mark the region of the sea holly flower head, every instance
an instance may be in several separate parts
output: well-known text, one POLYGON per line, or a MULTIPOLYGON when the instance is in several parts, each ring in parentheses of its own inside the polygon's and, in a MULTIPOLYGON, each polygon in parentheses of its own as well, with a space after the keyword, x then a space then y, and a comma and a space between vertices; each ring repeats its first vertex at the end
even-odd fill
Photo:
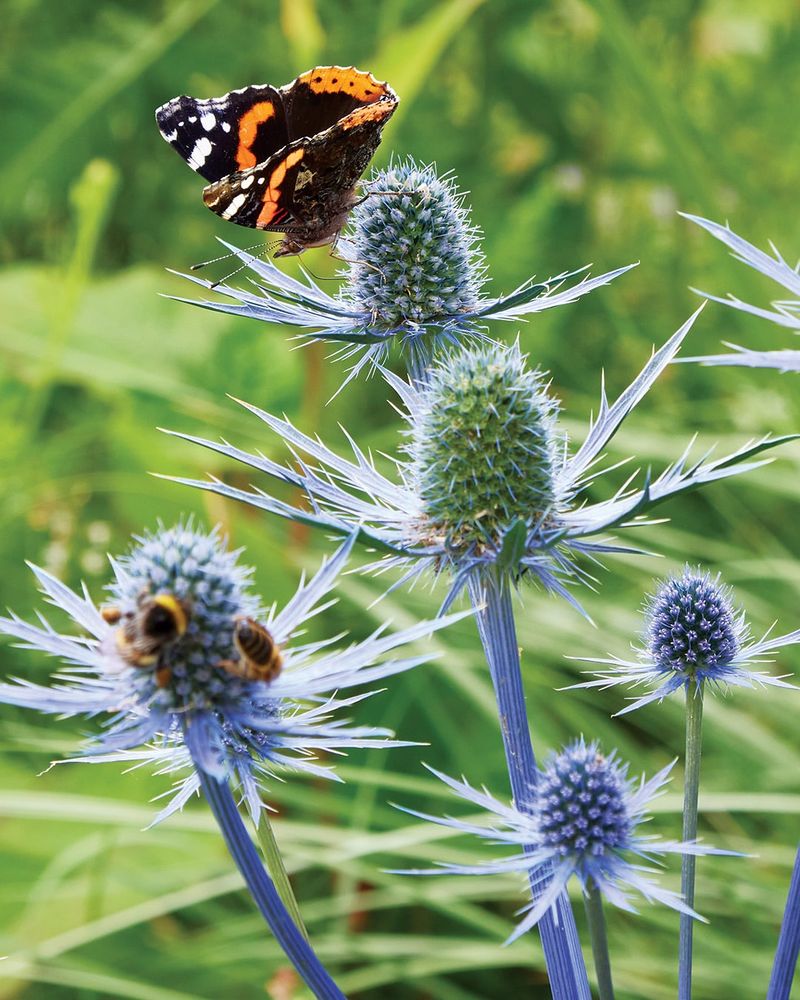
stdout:
POLYGON ((587 661, 603 665, 596 679, 573 686, 606 688, 618 685, 646 686, 650 689, 646 695, 637 698, 618 715, 662 699, 681 688, 692 694, 709 685, 713 688, 769 686, 794 688, 782 678, 751 670, 767 655, 782 647, 800 642, 800 629, 782 636, 771 636, 769 631, 759 641, 752 641, 744 612, 735 608, 733 592, 705 570, 686 566, 682 572, 663 581, 646 601, 644 611, 643 644, 635 647, 636 659, 604 658, 587 661))
POLYGON ((345 695, 348 688, 368 684, 423 662, 426 657, 387 658, 387 654, 430 633, 439 623, 423 623, 392 635, 381 628, 365 640, 340 649, 337 637, 317 642, 300 642, 304 623, 330 606, 329 595, 356 539, 351 535, 311 579, 303 582, 285 608, 264 608, 250 586, 250 570, 239 565, 240 552, 229 552, 219 531, 203 532, 188 522, 138 538, 128 554, 112 562, 111 600, 98 609, 86 590, 78 595, 41 568, 32 568, 48 602, 65 611, 89 637, 59 634, 42 616, 39 624, 30 624, 13 614, 0 620, 0 632, 65 661, 48 686, 22 681, 0 684, 0 701, 60 716, 104 717, 103 725, 78 759, 93 762, 112 760, 153 764, 159 771, 179 774, 176 793, 158 819, 180 807, 201 785, 200 773, 237 785, 256 822, 261 811, 263 782, 275 769, 296 769, 315 776, 335 777, 335 773, 317 762, 318 751, 337 753, 351 747, 407 745, 391 740, 387 729, 351 725, 337 715, 369 694, 345 695))
POLYGON ((352 439, 353 459, 343 458, 317 439, 301 433, 290 422, 243 403, 294 450, 297 462, 282 466, 262 454, 250 454, 229 444, 178 434, 303 491, 311 506, 295 506, 273 498, 262 489, 240 489, 219 481, 178 480, 338 534, 357 531, 361 540, 387 554, 380 567, 406 567, 405 581, 429 569, 450 574, 451 584, 445 608, 465 585, 483 587, 489 579, 516 582, 528 576, 577 604, 568 584, 587 579, 580 558, 596 559, 602 553, 629 551, 606 537, 610 529, 641 523, 655 505, 671 496, 762 465, 752 458, 785 439, 764 439, 722 458, 689 461, 689 449, 653 480, 649 474, 636 486, 634 473, 608 500, 589 502, 583 493, 613 468, 600 466, 606 445, 677 352, 697 313, 654 354, 639 375, 612 405, 602 392, 598 413, 580 446, 571 453, 558 423, 558 407, 541 372, 529 369, 519 347, 489 342, 465 345, 438 358, 424 380, 408 382, 383 369, 384 376, 398 394, 408 426, 406 455, 396 462, 397 478, 386 477, 352 439))
POLYGON ((559 486, 556 475, 564 443, 557 425, 557 402, 549 395, 542 372, 528 369, 517 345, 507 350, 488 344, 454 354, 438 363, 432 370, 426 390, 418 394, 410 430, 408 479, 416 484, 423 516, 415 530, 439 540, 455 551, 492 546, 518 520, 534 522, 543 518, 556 503, 559 486))
POLYGON ((619 760, 615 751, 605 756, 596 741, 586 743, 582 737, 556 753, 552 753, 538 771, 536 783, 531 787, 526 811, 502 803, 486 790, 476 790, 465 780, 459 781, 433 771, 458 797, 486 812, 481 822, 467 822, 449 816, 438 817, 408 809, 402 810, 425 820, 518 850, 509 856, 477 864, 437 863, 437 868, 400 872, 415 875, 524 873, 543 887, 538 897, 521 911, 526 914, 509 939, 509 943, 533 927, 552 906, 571 878, 576 877, 584 893, 595 886, 611 904, 635 913, 630 892, 639 892, 646 900, 661 902, 681 912, 699 917, 677 894, 659 886, 648 874, 652 862, 670 854, 730 854, 695 842, 670 842, 645 833, 639 828, 649 820, 648 806, 668 782, 674 761, 649 780, 629 778, 628 765, 619 760))
POLYGON ((477 309, 485 274, 479 231, 471 225, 468 211, 452 177, 438 175, 431 166, 419 167, 410 159, 373 174, 370 184, 371 194, 354 209, 350 222, 349 243, 355 254, 340 299, 359 313, 372 315, 372 325, 380 328, 423 332, 433 317, 471 316, 477 309))
POLYGON ((224 243, 251 273, 253 289, 243 289, 224 283, 212 283, 188 274, 184 277, 223 296, 226 301, 186 300, 206 308, 298 328, 301 337, 325 340, 341 345, 341 357, 354 359, 346 381, 383 360, 393 342, 405 349, 412 374, 422 377, 436 349, 466 338, 484 337, 487 320, 519 321, 542 310, 573 302, 630 269, 629 265, 590 279, 583 268, 538 283, 529 278, 510 294, 494 298, 483 294, 487 279, 478 229, 473 226, 465 202, 452 177, 408 159, 372 174, 361 202, 353 210, 348 231, 337 246, 346 265, 340 275, 344 280, 339 292, 333 295, 321 289, 305 270, 300 281, 282 272, 273 262, 224 243))
POLYGON ((742 613, 736 614, 731 603, 731 592, 708 574, 692 570, 686 567, 681 575, 667 579, 648 602, 646 632, 647 648, 655 663, 665 672, 680 671, 693 676, 697 684, 707 677, 713 677, 735 658, 739 651, 745 627, 742 613))
MULTIPOLYGON (((779 326, 800 333, 800 273, 786 261, 774 245, 770 243, 772 255, 761 250, 733 232, 730 228, 700 217, 682 213, 730 248, 734 257, 782 286, 793 297, 772 302, 770 310, 750 304, 731 294, 721 297, 701 292, 704 297, 767 320, 779 326)), ((800 350, 755 351, 727 342, 733 353, 683 358, 686 362, 695 361, 710 365, 719 365, 770 368, 785 372, 800 372, 800 350)))

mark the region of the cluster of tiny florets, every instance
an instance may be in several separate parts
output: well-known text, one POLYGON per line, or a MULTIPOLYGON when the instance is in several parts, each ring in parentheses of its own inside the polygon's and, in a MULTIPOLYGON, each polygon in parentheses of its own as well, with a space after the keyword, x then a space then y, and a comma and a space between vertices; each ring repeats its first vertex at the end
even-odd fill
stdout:
POLYGON ((453 548, 498 544, 504 530, 520 519, 531 525, 545 516, 557 499, 555 470, 558 462, 557 404, 549 394, 542 372, 528 370, 518 347, 506 348, 495 344, 471 346, 444 359, 430 374, 419 408, 413 417, 410 450, 414 474, 429 534, 442 537, 453 548))
POLYGON ((539 778, 535 790, 534 812, 540 834, 540 843, 563 857, 572 856, 598 857, 627 845, 632 826, 627 803, 628 785, 625 766, 618 761, 613 753, 607 757, 602 755, 596 742, 588 744, 578 741, 551 757, 539 778))
POLYGON ((734 659, 740 649, 740 627, 727 590, 708 575, 686 569, 682 576, 671 578, 662 584, 648 605, 646 635, 648 651, 659 668, 665 671, 691 672, 698 669, 726 666, 734 659))
MULTIPOLYGON (((112 596, 109 602, 123 613, 134 613, 142 594, 170 594, 185 604, 189 612, 188 626, 184 635, 164 649, 160 662, 169 669, 169 683, 155 694, 169 707, 181 711, 204 708, 239 695, 244 682, 220 669, 219 662, 237 656, 233 641, 234 617, 258 613, 259 601, 247 591, 251 570, 237 565, 238 553, 226 549, 224 540, 216 530, 206 533, 194 529, 191 524, 180 524, 139 538, 132 551, 115 562, 115 580, 109 587, 112 596)), ((131 679, 138 682, 144 695, 153 694, 155 681, 153 670, 131 668, 131 679)))
POLYGON ((469 222, 469 213, 452 179, 438 176, 432 166, 420 167, 410 161, 375 173, 369 181, 368 191, 375 192, 353 210, 349 238, 356 252, 342 294, 347 306, 372 314, 372 325, 392 329, 407 328, 412 331, 451 320, 461 314, 471 313, 477 305, 484 272, 481 254, 477 248, 478 232, 469 222))

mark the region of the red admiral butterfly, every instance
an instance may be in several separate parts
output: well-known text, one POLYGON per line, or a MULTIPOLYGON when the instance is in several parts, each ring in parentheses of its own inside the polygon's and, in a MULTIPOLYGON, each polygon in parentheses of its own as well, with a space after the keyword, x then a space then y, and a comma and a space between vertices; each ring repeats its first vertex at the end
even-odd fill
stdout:
POLYGON ((281 88, 256 84, 207 101, 180 95, 156 110, 156 120, 162 135, 192 168, 210 182, 203 192, 204 203, 221 218, 252 228, 285 234, 275 257, 298 254, 309 248, 334 242, 357 200, 356 185, 380 143, 382 129, 395 110, 399 99, 388 85, 353 67, 316 67, 281 88))

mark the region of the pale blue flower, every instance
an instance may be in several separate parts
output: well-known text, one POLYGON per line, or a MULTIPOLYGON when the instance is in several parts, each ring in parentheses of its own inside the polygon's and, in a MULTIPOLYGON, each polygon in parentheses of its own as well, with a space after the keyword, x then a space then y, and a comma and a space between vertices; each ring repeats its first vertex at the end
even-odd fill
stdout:
POLYGON ((470 224, 469 214, 451 176, 438 176, 433 166, 419 166, 410 159, 373 174, 367 186, 370 192, 352 212, 349 236, 338 241, 339 251, 347 263, 342 288, 333 296, 322 289, 305 270, 300 280, 288 276, 270 261, 222 242, 252 273, 252 290, 209 282, 192 275, 182 276, 227 298, 227 302, 181 299, 205 308, 301 329, 300 337, 324 340, 342 345, 341 357, 355 359, 346 382, 366 367, 381 362, 394 341, 408 354, 409 369, 420 378, 437 348, 471 336, 481 338, 488 320, 523 321, 530 315, 571 302, 608 283, 634 264, 589 279, 584 268, 539 282, 529 279, 507 296, 491 297, 482 292, 487 279, 477 229, 470 224))
POLYGON ((547 885, 539 897, 520 911, 525 915, 506 943, 524 934, 541 920, 574 876, 585 893, 594 885, 608 902, 627 911, 636 912, 629 895, 635 890, 649 902, 658 902, 702 920, 677 894, 660 886, 650 875, 655 869, 651 865, 669 854, 732 854, 694 842, 665 841, 639 828, 650 819, 647 809, 668 782, 674 761, 648 780, 628 778, 628 765, 618 760, 615 750, 604 756, 596 741, 587 744, 582 738, 548 757, 529 791, 527 811, 503 803, 486 791, 473 788, 465 779, 458 781, 430 768, 459 798, 486 811, 481 822, 465 821, 449 816, 439 817, 409 809, 403 811, 461 833, 469 833, 494 843, 516 848, 516 852, 496 860, 472 864, 437 863, 438 868, 398 872, 417 875, 485 875, 518 872, 547 885))
MULTIPOLYGON (((731 249, 734 257, 779 284, 791 294, 794 298, 772 301, 770 309, 754 306, 730 294, 726 298, 700 292, 704 297, 759 317, 795 332, 800 332, 800 274, 796 268, 789 265, 774 245, 769 243, 774 256, 764 252, 734 233, 730 228, 700 217, 682 213, 687 218, 701 226, 731 249)), ((735 353, 704 356, 680 359, 686 362, 696 361, 711 365, 739 366, 777 369, 782 372, 800 372, 800 350, 756 351, 725 342, 735 353)))
POLYGON ((48 602, 67 613, 88 636, 61 635, 43 618, 31 625, 13 614, 0 620, 0 630, 25 646, 65 661, 48 686, 21 680, 0 684, 0 701, 64 717, 101 717, 103 723, 78 760, 150 763, 160 772, 179 775, 174 796, 157 820, 180 808, 201 786, 201 772, 237 787, 256 823, 261 813, 264 780, 276 769, 294 769, 316 777, 335 778, 335 772, 317 762, 318 753, 339 754, 350 748, 402 746, 383 728, 350 725, 341 713, 369 694, 345 694, 350 688, 366 686, 425 661, 428 657, 386 658, 390 653, 440 627, 440 623, 423 623, 393 634, 380 628, 363 641, 342 647, 339 636, 316 642, 302 641, 304 623, 330 606, 330 593, 354 543, 353 533, 311 579, 303 582, 286 606, 264 608, 250 589, 250 570, 238 565, 239 552, 228 552, 218 531, 200 532, 189 523, 141 537, 128 555, 112 562, 111 605, 122 614, 134 614, 142 595, 171 595, 189 610, 186 631, 161 652, 157 668, 131 665, 120 645, 120 625, 108 623, 85 589, 79 595, 39 567, 31 567, 48 602), (237 616, 252 617, 268 630, 282 657, 282 670, 273 680, 255 680, 233 674, 223 665, 239 658, 232 631, 237 616))
POLYGON ((558 406, 542 373, 529 370, 518 346, 481 343, 439 358, 424 382, 408 383, 384 370, 384 375, 400 398, 409 429, 405 458, 396 462, 397 478, 387 478, 351 438, 352 459, 343 458, 320 441, 302 433, 290 423, 249 404, 242 403, 295 451, 296 463, 283 465, 231 445, 177 434, 304 491, 311 505, 307 509, 277 500, 263 490, 234 487, 214 478, 209 481, 177 480, 340 535, 357 530, 362 541, 387 554, 380 567, 406 567, 406 581, 429 569, 451 575, 448 603, 471 581, 480 584, 492 570, 509 578, 531 577, 577 604, 567 585, 588 578, 579 557, 595 560, 604 553, 631 551, 604 536, 610 530, 642 523, 656 503, 700 486, 760 467, 764 460, 748 461, 787 438, 764 438, 722 458, 690 460, 690 447, 656 477, 634 485, 635 472, 609 499, 591 502, 584 491, 618 466, 602 467, 605 449, 623 422, 677 352, 697 312, 650 359, 638 376, 612 405, 602 389, 599 410, 579 448, 571 453, 557 418, 558 406))

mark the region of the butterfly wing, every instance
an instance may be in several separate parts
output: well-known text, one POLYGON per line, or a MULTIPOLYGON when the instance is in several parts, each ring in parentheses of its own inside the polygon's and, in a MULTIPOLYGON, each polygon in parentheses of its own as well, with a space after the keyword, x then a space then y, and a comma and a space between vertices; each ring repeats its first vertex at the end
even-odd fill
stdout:
POLYGON ((309 245, 326 233, 332 225, 337 232, 354 200, 353 191, 379 144, 383 127, 395 109, 398 102, 386 99, 369 105, 362 105, 322 133, 297 140, 253 168, 236 172, 204 188, 204 203, 224 219, 252 228, 303 234, 309 245))
POLYGON ((286 120, 290 141, 305 137, 312 137, 330 128, 357 109, 379 101, 390 100, 397 102, 396 95, 386 83, 377 80, 369 73, 350 67, 329 66, 315 68, 303 74, 292 83, 281 88, 286 112, 286 120))
POLYGON ((209 181, 217 181, 235 172, 251 168, 264 161, 288 143, 288 133, 282 92, 269 85, 253 85, 217 98, 202 100, 186 96, 178 96, 156 110, 156 119, 160 132, 192 169, 209 181))

